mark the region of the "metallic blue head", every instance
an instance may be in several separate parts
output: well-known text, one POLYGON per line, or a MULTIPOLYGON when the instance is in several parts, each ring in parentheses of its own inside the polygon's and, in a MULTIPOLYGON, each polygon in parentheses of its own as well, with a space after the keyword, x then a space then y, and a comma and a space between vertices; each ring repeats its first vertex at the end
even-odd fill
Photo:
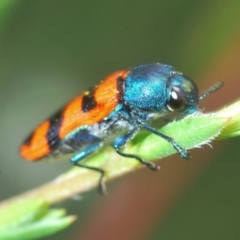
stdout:
POLYGON ((136 67, 131 70, 126 78, 125 83, 125 89, 123 97, 124 102, 130 106, 136 109, 142 110, 151 113, 162 113, 164 115, 170 112, 175 111, 179 113, 181 117, 191 114, 195 112, 199 111, 198 100, 198 90, 196 84, 188 78, 184 76, 179 72, 177 72, 172 66, 156 63, 154 64, 144 65, 136 67))
POLYGON ((198 103, 199 99, 198 94, 198 89, 195 83, 190 79, 180 73, 176 73, 171 76, 168 81, 167 86, 168 95, 167 106, 170 111, 175 111, 179 113, 181 118, 182 117, 200 111, 198 103))

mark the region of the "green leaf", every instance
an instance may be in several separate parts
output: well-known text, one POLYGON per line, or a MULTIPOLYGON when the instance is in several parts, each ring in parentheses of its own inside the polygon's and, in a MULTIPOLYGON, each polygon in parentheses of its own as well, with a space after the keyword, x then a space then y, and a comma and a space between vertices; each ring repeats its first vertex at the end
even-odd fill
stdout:
POLYGON ((221 133, 221 135, 217 137, 217 140, 219 140, 233 137, 240 136, 240 100, 238 100, 229 106, 224 108, 217 113, 218 116, 226 117, 230 118, 229 119, 228 123, 221 133))
MULTIPOLYGON (((185 118, 180 121, 175 121, 170 123, 159 130, 161 132, 171 137, 183 148, 188 149, 199 147, 204 144, 210 143, 215 137, 219 135, 221 131, 225 126, 229 119, 223 117, 215 116, 211 116, 208 114, 202 114, 195 116, 190 116, 185 118)), ((177 152, 169 142, 162 138, 154 134, 151 134, 147 137, 140 143, 135 146, 134 152, 136 152, 146 160, 152 160, 162 158, 170 155, 177 152)))
POLYGON ((0 239, 9 240, 22 240, 34 239, 49 235, 53 233, 57 232, 65 228, 71 224, 75 220, 75 216, 69 216, 63 217, 65 214, 65 210, 61 209, 48 209, 49 206, 47 202, 41 200, 31 199, 21 201, 11 204, 4 208, 0 209, 0 239))

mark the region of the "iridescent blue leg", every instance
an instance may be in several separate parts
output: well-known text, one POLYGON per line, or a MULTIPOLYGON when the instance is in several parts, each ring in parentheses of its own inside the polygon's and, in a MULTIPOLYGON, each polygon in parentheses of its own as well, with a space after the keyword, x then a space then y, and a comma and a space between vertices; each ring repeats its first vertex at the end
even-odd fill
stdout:
POLYGON ((107 195, 106 185, 105 184, 104 179, 105 171, 102 169, 96 167, 88 166, 79 163, 79 162, 98 150, 101 146, 102 145, 101 141, 100 141, 92 144, 83 150, 82 150, 74 156, 71 158, 71 162, 75 165, 79 167, 80 167, 96 171, 100 173, 99 185, 100 191, 103 195, 107 195))
POLYGON ((155 165, 155 164, 151 162, 147 162, 137 155, 125 153, 122 152, 118 149, 126 145, 126 143, 132 139, 138 131, 138 127, 136 127, 128 133, 122 136, 116 138, 113 143, 113 146, 116 152, 120 155, 124 157, 131 158, 133 158, 137 160, 141 163, 143 164, 152 170, 156 170, 160 169, 160 167, 155 165))
POLYGON ((160 132, 154 128, 150 126, 145 122, 140 119, 137 119, 137 122, 143 126, 144 128, 157 135, 161 137, 167 141, 172 144, 172 145, 177 151, 180 155, 182 157, 185 159, 188 159, 190 157, 186 149, 183 148, 178 144, 170 137, 160 132))

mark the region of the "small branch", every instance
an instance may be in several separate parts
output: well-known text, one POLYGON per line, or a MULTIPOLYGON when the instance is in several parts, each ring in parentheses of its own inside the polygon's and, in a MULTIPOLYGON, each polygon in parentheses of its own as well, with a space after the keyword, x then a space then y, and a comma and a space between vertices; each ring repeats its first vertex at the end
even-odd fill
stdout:
MULTIPOLYGON (((213 114, 201 114, 194 116, 190 116, 185 118, 180 121, 174 121, 161 128, 160 131, 168 135, 173 137, 175 141, 183 147, 187 149, 195 148, 207 143, 217 137, 218 139, 229 138, 235 136, 240 135, 240 101, 238 101, 233 104, 213 114)), ((50 203, 56 203, 72 197, 78 194, 88 190, 98 185, 99 179, 99 174, 93 171, 76 167, 60 176, 51 182, 25 193, 7 200, 0 203, 0 208, 17 201, 24 199, 34 198, 41 199, 50 203)), ((134 159, 124 158, 116 154, 114 150, 108 147, 93 156, 86 161, 87 165, 101 168, 105 170, 106 172, 105 180, 108 181, 122 175, 135 170, 143 165, 134 159)), ((167 141, 153 134, 150 134, 140 141, 134 141, 125 148, 125 152, 136 154, 144 158, 145 160, 150 161, 168 156, 177 152, 167 141)))

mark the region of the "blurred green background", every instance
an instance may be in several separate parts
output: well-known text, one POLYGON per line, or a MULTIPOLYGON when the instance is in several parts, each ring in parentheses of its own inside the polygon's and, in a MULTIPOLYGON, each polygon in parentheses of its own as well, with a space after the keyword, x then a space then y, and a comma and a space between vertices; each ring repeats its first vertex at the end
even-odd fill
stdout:
MULTIPOLYGON (((0 201, 33 188, 53 179, 71 167, 69 162, 32 164, 19 159, 18 149, 21 142, 34 127, 75 95, 99 82, 103 77, 116 70, 153 62, 160 62, 172 65, 195 80, 202 90, 218 80, 226 81, 226 85, 217 96, 211 96, 203 105, 208 109, 221 106, 238 97, 240 90, 238 77, 239 71, 239 59, 233 54, 240 50, 240 2, 232 0, 195 1, 185 0, 173 1, 161 0, 135 1, 117 0, 113 1, 97 0, 93 1, 61 0, 24 1, 8 1, 8 6, 1 12, 0 51, 0 108, 1 112, 0 123, 0 201), (210 80, 201 84, 204 76, 218 76, 210 80), (220 77, 217 73, 224 68, 228 63, 233 69, 226 68, 220 77), (231 63, 232 53, 236 59, 231 63)), ((177 200, 160 215, 157 210, 146 231, 139 239, 185 239, 240 239, 240 207, 240 179, 239 142, 238 138, 221 143, 213 143, 213 150, 206 147, 193 153, 192 162, 198 157, 208 158, 212 162, 198 178, 192 177, 191 188, 180 198, 184 191, 180 191, 177 200)), ((92 239, 87 237, 78 238, 85 229, 91 229, 91 222, 104 204, 114 198, 114 189, 131 184, 132 179, 142 179, 144 175, 151 176, 143 170, 126 177, 127 181, 120 179, 107 184, 112 197, 104 198, 98 195, 95 189, 82 195, 82 201, 70 200, 59 205, 67 208, 68 212, 79 215, 79 221, 66 231, 44 239, 92 239)), ((142 197, 149 198, 145 192, 151 185, 144 184, 142 197)), ((121 232, 114 238, 103 238, 100 234, 98 239, 121 239, 121 232)), ((174 161, 180 161, 177 155, 177 160, 169 160, 170 164, 169 168, 174 168, 174 161)), ((134 226, 131 231, 137 231, 138 222, 133 222, 134 226)), ((128 192, 126 187, 124 198, 129 194, 134 196, 134 192, 128 192)), ((161 171, 151 177, 154 182, 161 171)), ((155 195, 161 194, 160 189, 155 189, 155 195)), ((124 213, 121 199, 119 199, 119 205, 124 213)), ((119 215, 115 215, 111 223, 115 225, 114 221, 119 215)), ((108 231, 111 226, 101 226, 108 231)))

